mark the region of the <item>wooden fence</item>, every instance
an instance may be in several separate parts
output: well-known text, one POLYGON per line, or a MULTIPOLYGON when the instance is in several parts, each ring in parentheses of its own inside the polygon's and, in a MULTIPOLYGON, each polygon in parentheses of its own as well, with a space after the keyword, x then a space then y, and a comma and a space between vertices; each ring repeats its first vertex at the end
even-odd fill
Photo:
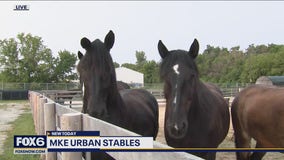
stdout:
MULTIPOLYGON (((135 133, 129 131, 119 127, 81 113, 71 108, 59 104, 37 92, 29 91, 29 97, 30 103, 32 110, 35 128, 36 133, 39 135, 45 135, 46 131, 64 130, 81 131, 86 131, 91 130, 100 131, 100 136, 140 136, 135 133)), ((116 159, 121 160, 174 160, 172 159, 181 160, 197 160, 201 158, 182 152, 107 152, 116 159)), ((82 152, 49 152, 45 155, 42 155, 41 160, 82 160, 82 152)), ((170 148, 169 146, 162 144, 158 142, 154 141, 153 147, 160 149, 166 148, 170 148)), ((86 159, 90 160, 90 153, 87 153, 86 159)))
POLYGON ((66 90, 44 90, 40 92, 45 96, 48 97, 56 103, 62 104, 63 105, 67 105, 71 107, 75 105, 79 105, 82 106, 82 91, 78 90, 72 90, 74 91, 66 90), (67 104, 64 102, 68 102, 67 104), (74 103, 75 102, 77 103, 74 103))
POLYGON ((149 92, 157 99, 163 99, 164 98, 164 94, 163 90, 161 90, 155 89, 157 90, 152 89, 148 89, 149 92))

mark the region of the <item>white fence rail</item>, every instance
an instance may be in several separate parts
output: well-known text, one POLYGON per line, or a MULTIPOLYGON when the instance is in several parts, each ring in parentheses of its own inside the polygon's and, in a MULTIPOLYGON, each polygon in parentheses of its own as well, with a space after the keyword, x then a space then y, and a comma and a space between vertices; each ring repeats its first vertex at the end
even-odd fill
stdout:
MULTIPOLYGON (((92 130, 100 131, 100 135, 105 136, 138 136, 137 134, 124 129, 106 122, 100 120, 81 113, 75 110, 65 106, 56 103, 50 99, 36 92, 30 91, 29 96, 30 103, 32 110, 36 133, 39 135, 45 135, 46 131, 63 130, 83 131, 92 130)), ((182 152, 107 152, 116 159, 121 160, 182 160, 197 160, 201 158, 182 152)), ((58 153, 54 152, 50 152, 40 158, 43 160, 82 160, 82 153, 78 152, 64 152, 58 153)), ((169 148, 171 147, 167 146, 155 141, 153 146, 158 149, 169 148)), ((85 158, 88 160, 90 159, 89 152, 85 158)))

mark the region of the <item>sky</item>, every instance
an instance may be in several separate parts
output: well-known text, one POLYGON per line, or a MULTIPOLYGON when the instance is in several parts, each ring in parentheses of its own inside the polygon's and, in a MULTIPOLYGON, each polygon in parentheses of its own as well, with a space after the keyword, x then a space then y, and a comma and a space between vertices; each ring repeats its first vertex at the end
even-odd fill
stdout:
POLYGON ((58 1, 0 1, 0 40, 11 38, 16 38, 17 33, 31 33, 32 35, 42 37, 43 44, 50 48, 56 57, 58 51, 65 49, 77 54, 79 50, 84 53, 84 49, 80 45, 80 41, 84 36, 92 41, 96 39, 104 40, 105 35, 111 30, 115 33, 115 42, 111 52, 114 61, 120 64, 136 62, 135 51, 144 51, 148 60, 160 61, 160 57, 157 49, 158 40, 162 40, 169 50, 179 49, 188 50, 195 37, 199 41, 200 47, 200 53, 202 53, 207 45, 231 48, 239 45, 243 51, 251 44, 284 44, 284 1, 174 1, 58 1), (14 11, 15 5, 29 5, 29 11, 14 11))

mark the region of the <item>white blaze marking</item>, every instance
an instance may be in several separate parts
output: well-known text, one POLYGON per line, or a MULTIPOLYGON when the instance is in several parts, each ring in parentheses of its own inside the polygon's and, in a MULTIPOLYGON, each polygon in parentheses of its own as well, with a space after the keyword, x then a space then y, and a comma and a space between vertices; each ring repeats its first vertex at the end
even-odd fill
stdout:
POLYGON ((177 130, 179 130, 177 123, 174 125, 174 128, 177 130))
POLYGON ((84 90, 85 92, 84 84, 83 82, 82 85, 82 94, 84 97, 84 90))
POLYGON ((173 69, 178 76, 180 73, 178 70, 179 69, 179 65, 177 64, 173 66, 173 69))
POLYGON ((178 77, 180 73, 178 70, 179 69, 179 65, 177 64, 173 66, 173 69, 177 75, 177 79, 175 87, 176 92, 175 90, 175 96, 173 102, 175 104, 176 104, 177 98, 177 87, 178 77))
POLYGON ((177 104, 176 103, 177 99, 177 85, 176 83, 175 88, 176 90, 174 99, 173 103, 177 104))

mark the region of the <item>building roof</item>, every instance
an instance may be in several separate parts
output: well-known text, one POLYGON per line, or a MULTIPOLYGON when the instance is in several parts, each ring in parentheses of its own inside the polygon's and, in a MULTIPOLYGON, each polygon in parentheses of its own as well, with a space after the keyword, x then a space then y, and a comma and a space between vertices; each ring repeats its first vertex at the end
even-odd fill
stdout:
POLYGON ((120 67, 115 69, 117 73, 118 70, 118 72, 121 71, 133 73, 139 75, 143 75, 143 73, 138 72, 134 70, 124 67, 120 67))
POLYGON ((141 73, 124 67, 120 67, 115 69, 116 73, 116 77, 118 81, 120 81, 130 84, 135 83, 140 84, 144 84, 144 74, 141 73))
POLYGON ((274 85, 284 85, 284 76, 268 76, 268 77, 272 82, 274 85))
POLYGON ((262 76, 258 78, 256 82, 256 84, 260 84, 273 85, 280 86, 284 86, 284 76, 262 76))

